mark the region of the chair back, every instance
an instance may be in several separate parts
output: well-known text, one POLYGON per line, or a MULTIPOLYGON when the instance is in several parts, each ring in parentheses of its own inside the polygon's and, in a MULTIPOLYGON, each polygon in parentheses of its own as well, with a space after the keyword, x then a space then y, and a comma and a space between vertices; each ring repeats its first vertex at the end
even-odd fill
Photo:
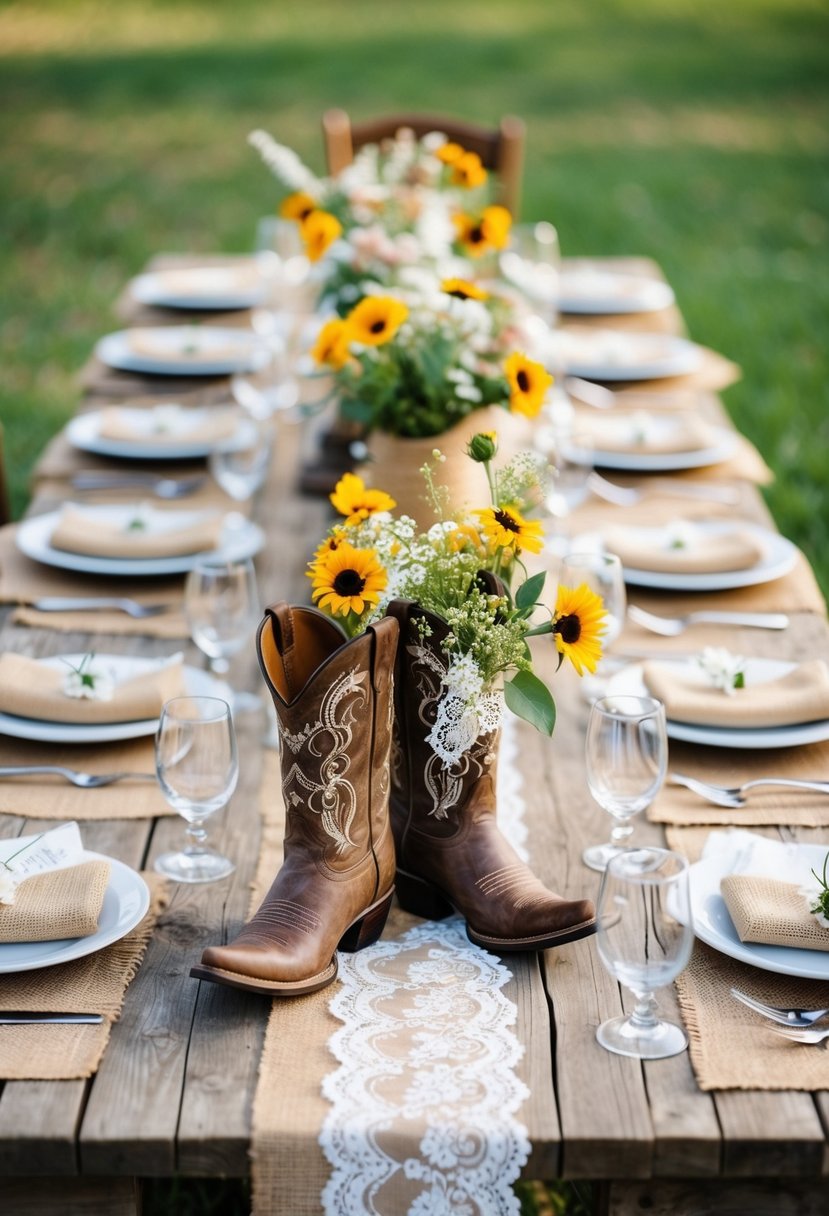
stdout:
POLYGON ((322 127, 328 171, 335 175, 352 162, 355 151, 367 144, 391 137, 401 128, 410 128, 418 139, 432 131, 443 131, 447 137, 480 156, 483 165, 497 177, 497 199, 517 220, 520 205, 525 133, 525 125, 519 117, 504 116, 495 130, 461 120, 440 116, 416 113, 391 115, 352 124, 347 112, 341 109, 330 109, 323 114, 322 127))

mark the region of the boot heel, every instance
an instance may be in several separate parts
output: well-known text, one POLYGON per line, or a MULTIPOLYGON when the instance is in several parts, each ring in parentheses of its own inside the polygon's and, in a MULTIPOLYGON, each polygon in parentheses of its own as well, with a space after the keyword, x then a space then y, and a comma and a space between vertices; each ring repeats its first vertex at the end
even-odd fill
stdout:
POLYGON ((392 891, 381 902, 371 908, 348 928, 338 943, 338 949, 350 953, 356 952, 376 942, 382 934, 390 909, 394 892, 392 891))
POLYGON ((404 910, 425 919, 441 920, 453 914, 454 909, 437 888, 425 881, 398 869, 396 873, 395 884, 399 903, 404 910))

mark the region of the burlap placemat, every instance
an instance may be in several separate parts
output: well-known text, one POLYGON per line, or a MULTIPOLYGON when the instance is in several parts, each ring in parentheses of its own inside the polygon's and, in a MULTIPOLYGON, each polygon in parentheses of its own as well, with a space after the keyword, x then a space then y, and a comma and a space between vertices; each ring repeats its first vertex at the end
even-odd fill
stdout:
POLYGON ((95 633, 175 639, 189 637, 189 630, 183 612, 183 577, 134 581, 83 574, 52 567, 33 561, 20 552, 15 542, 16 524, 0 527, 0 603, 17 605, 10 617, 14 623, 58 631, 88 632, 93 621, 95 633), (166 604, 171 610, 152 617, 136 619, 123 612, 110 610, 41 612, 30 606, 33 601, 48 597, 126 597, 145 605, 166 604))
POLYGON ((798 554, 796 563, 791 572, 783 577, 764 583, 732 590, 712 592, 684 592, 680 593, 653 591, 637 587, 629 587, 629 600, 647 610, 668 616, 681 615, 690 611, 711 609, 734 611, 767 612, 810 612, 826 616, 826 604, 809 563, 802 554, 798 554))
MULTIPOLYGON (((156 781, 121 781, 108 786, 91 789, 78 788, 59 776, 33 775, 3 778, 0 784, 0 812, 35 819, 84 820, 152 818, 175 813, 163 797, 156 781)), ((0 736, 0 765, 58 765, 95 774, 123 771, 155 774, 153 737, 88 745, 58 745, 0 736)))
POLYGON ((6 1080, 68 1080, 88 1077, 97 1070, 109 1040, 112 1025, 120 1015, 126 990, 140 966, 157 920, 167 901, 166 884, 156 874, 146 873, 144 877, 150 887, 151 899, 149 912, 138 926, 118 942, 83 958, 51 967, 4 976, 0 988, 0 1011, 88 1012, 104 1014, 104 1022, 94 1025, 0 1025, 0 1077, 6 1080))
MULTIPOLYGON (((748 792, 744 806, 735 809, 718 806, 687 789, 667 783, 647 812, 648 821, 683 826, 707 824, 746 827, 757 825, 783 825, 815 827, 829 826, 829 798, 819 793, 773 786, 756 788, 748 792)), ((715 784, 733 787, 751 779, 770 776, 825 780, 829 777, 829 741, 795 748, 767 750, 735 750, 693 745, 671 740, 669 751, 669 770, 715 784)))

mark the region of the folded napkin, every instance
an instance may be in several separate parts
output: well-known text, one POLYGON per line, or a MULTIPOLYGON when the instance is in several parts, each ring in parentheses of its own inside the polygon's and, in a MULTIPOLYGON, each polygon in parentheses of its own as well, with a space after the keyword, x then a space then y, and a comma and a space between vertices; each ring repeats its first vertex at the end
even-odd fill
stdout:
POLYGON ((602 451, 636 454, 668 454, 688 452, 713 447, 717 441, 717 434, 705 419, 689 412, 655 414, 640 410, 616 410, 606 416, 579 416, 579 434, 584 430, 594 449, 602 451))
POLYGON ((174 404, 164 404, 147 410, 113 406, 101 411, 98 426, 99 438, 156 445, 160 448, 180 443, 216 443, 233 435, 238 428, 239 416, 234 409, 185 408, 174 404))
POLYGON ((110 864, 101 860, 92 860, 72 867, 39 874, 24 880, 17 887, 13 904, 0 903, 0 943, 48 941, 89 936, 96 932, 109 878, 110 864))
POLYGON ((667 717, 673 721, 728 728, 764 728, 804 723, 829 718, 829 669, 823 660, 812 660, 799 665, 785 676, 754 685, 747 680, 746 686, 729 694, 709 683, 701 673, 684 674, 679 666, 650 661, 643 664, 643 676, 649 692, 664 703, 667 717))
MULTIPOLYGON (((171 327, 158 329, 136 328, 128 331, 128 344, 133 353, 151 359, 166 362, 212 363, 238 359, 248 354, 248 348, 244 341, 222 340, 214 331, 171 327)), ((240 340, 248 335, 240 330, 240 340)))
MULTIPOLYGON (((186 693, 181 656, 141 674, 115 683, 111 700, 71 697, 63 691, 66 676, 72 672, 69 666, 59 668, 12 652, 0 653, 0 711, 26 718, 56 722, 85 724, 138 721, 158 717, 165 701, 186 693)), ((106 661, 98 659, 95 666, 106 666, 106 661)))
POLYGON ((255 291, 261 286, 263 279, 259 266, 253 260, 230 266, 196 267, 153 272, 153 277, 164 292, 172 296, 210 299, 215 296, 255 291))
POLYGON ((217 549, 219 544, 224 517, 217 511, 185 512, 180 510, 137 507, 132 510, 113 506, 106 508, 83 508, 70 503, 64 506, 49 542, 54 548, 85 555, 127 559, 172 557, 217 549), (130 522, 137 522, 141 526, 131 527, 130 522))
POLYGON ((721 880, 721 893, 741 941, 819 950, 829 951, 829 929, 823 927, 810 912, 808 897, 798 885, 769 877, 744 874, 731 874, 721 880))
POLYGON ((737 527, 714 532, 690 527, 674 533, 670 528, 629 528, 616 526, 605 529, 603 537, 606 550, 618 555, 624 567, 646 571, 662 573, 703 574, 735 571, 751 568, 761 560, 764 554, 761 544, 748 532, 737 527))

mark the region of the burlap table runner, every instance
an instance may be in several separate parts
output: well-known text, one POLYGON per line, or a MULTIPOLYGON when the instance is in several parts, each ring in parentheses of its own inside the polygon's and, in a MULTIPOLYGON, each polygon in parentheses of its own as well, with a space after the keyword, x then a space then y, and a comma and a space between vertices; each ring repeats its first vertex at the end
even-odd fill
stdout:
POLYGON ((120 1015, 127 987, 138 971, 157 920, 167 901, 166 884, 155 873, 144 873, 144 877, 150 887, 151 899, 149 911, 140 924, 120 941, 83 958, 51 967, 3 976, 0 980, 0 1010, 7 1011, 102 1013, 105 1021, 91 1025, 59 1025, 42 1024, 0 1025, 0 1077, 6 1080, 65 1080, 89 1077, 97 1070, 109 1040, 112 1026, 120 1015))
POLYGON ((64 570, 33 561, 20 552, 15 543, 16 524, 0 528, 0 604, 17 604, 11 616, 13 623, 59 631, 88 632, 93 621, 96 633, 176 639, 189 637, 189 630, 183 612, 183 576, 162 579, 136 580, 109 578, 64 570), (123 612, 106 610, 87 611, 41 612, 31 607, 33 601, 47 597, 127 597, 145 605, 167 604, 170 611, 151 617, 136 619, 123 612))
MULTIPOLYGON (((163 797, 156 782, 124 780, 108 786, 92 789, 78 788, 59 776, 33 775, 3 778, 0 782, 0 812, 35 819, 86 820, 148 818, 176 814, 163 797)), ((0 737, 0 765, 59 765, 96 774, 122 771, 155 774, 153 737, 89 745, 61 745, 0 737)))

